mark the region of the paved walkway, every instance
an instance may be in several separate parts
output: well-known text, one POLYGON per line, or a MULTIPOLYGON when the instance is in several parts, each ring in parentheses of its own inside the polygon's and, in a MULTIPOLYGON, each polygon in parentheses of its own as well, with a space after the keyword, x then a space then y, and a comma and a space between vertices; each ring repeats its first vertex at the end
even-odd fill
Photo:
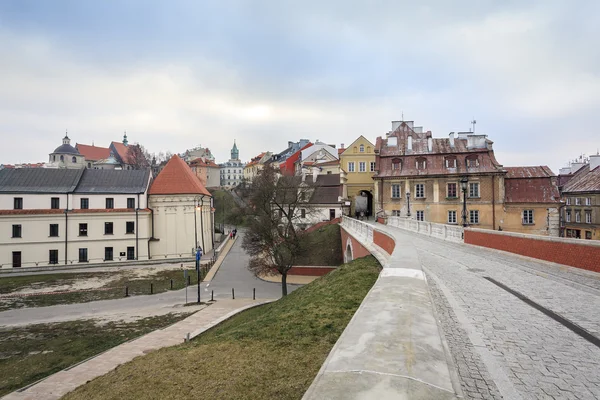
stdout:
POLYGON ((273 300, 259 300, 255 301, 244 299, 242 300, 221 300, 201 310, 182 321, 164 329, 155 331, 135 340, 125 343, 67 370, 62 371, 55 374, 21 392, 14 392, 2 398, 4 400, 49 400, 58 399, 79 386, 114 369, 119 365, 132 360, 137 357, 157 349, 174 345, 181 344, 188 332, 192 338, 241 311, 273 300))

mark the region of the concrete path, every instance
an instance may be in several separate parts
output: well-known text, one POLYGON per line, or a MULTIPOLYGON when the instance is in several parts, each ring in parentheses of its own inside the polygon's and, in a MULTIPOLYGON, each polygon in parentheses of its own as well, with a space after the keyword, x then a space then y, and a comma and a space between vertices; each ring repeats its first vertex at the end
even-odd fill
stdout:
POLYGON ((121 364, 160 348, 181 344, 188 333, 194 337, 243 310, 268 302, 273 300, 259 300, 255 301, 244 299, 242 300, 221 300, 201 310, 182 321, 164 329, 155 331, 135 340, 122 344, 78 365, 52 375, 21 392, 14 392, 5 396, 2 400, 49 400, 58 399, 64 395, 91 380, 109 372, 121 364))

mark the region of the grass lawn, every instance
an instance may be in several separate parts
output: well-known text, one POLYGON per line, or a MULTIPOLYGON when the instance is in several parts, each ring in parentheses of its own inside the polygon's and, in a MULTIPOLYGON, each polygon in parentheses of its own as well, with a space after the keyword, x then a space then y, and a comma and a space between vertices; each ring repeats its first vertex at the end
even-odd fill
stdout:
POLYGON ((305 235, 305 239, 304 248, 306 249, 301 257, 297 260, 296 265, 307 266, 337 266, 343 264, 343 259, 341 237, 340 227, 337 223, 330 225, 326 225, 314 231, 310 232, 305 235))
MULTIPOLYGON (((122 298, 125 294, 125 286, 129 287, 129 296, 136 295, 150 294, 150 285, 152 284, 154 294, 170 290, 170 282, 173 278, 173 290, 181 289, 185 287, 183 271, 178 269, 163 270, 151 276, 140 278, 136 278, 127 270, 111 272, 50 274, 44 275, 5 277, 0 278, 0 295, 4 296, 17 290, 31 288, 47 288, 47 291, 52 291, 52 286, 71 285, 78 281, 95 278, 104 279, 112 277, 116 278, 99 288, 86 291, 69 293, 32 295, 24 297, 0 298, 0 311, 24 307, 38 307, 63 304, 81 303, 99 300, 122 298)), ((188 269, 191 285, 195 285, 197 281, 195 269, 188 269)), ((208 271, 203 271, 202 278, 208 271)))
POLYGON ((241 313, 198 337, 190 343, 163 349, 136 359, 66 395, 64 399, 189 399, 196 398, 219 399, 300 399, 311 384, 326 357, 378 276, 380 267, 375 258, 369 256, 344 265, 327 275, 295 291, 279 301, 241 313))
POLYGON ((38 324, 15 328, 0 328, 0 396, 1 396, 27 385, 124 342, 152 331, 172 324, 191 314, 185 313, 151 317, 128 323, 105 323, 100 328, 93 321, 87 320, 48 324, 38 324))

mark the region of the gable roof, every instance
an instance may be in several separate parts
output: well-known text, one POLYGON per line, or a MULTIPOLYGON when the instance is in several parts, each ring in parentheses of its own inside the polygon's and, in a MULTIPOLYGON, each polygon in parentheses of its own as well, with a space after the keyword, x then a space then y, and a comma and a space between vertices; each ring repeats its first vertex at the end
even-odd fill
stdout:
POLYGON ((600 192, 600 166, 590 171, 590 166, 587 164, 578 170, 573 176, 565 185, 563 188, 563 193, 590 192, 600 192))
MULTIPOLYGON (((369 145, 373 148, 371 149, 375 149, 375 145, 372 143, 362 135, 360 135, 357 139, 353 141, 350 145, 343 149, 338 149, 338 154, 340 155, 346 151, 352 149, 356 143, 360 141, 362 139, 369 145)), ((359 154, 363 155, 366 153, 360 153, 359 154)))
POLYGON ((199 194, 211 196, 207 189, 202 184, 196 175, 192 171, 185 161, 181 159, 178 155, 174 155, 169 161, 154 181, 149 192, 150 195, 171 194, 199 194))
POLYGON ((116 154, 115 155, 116 157, 121 163, 128 164, 128 146, 127 146, 120 142, 113 142, 115 141, 111 142, 110 148, 112 148, 116 154))
POLYGON ((526 167, 506 167, 507 174, 505 177, 505 203, 558 203, 560 200, 560 193, 556 181, 556 177, 552 171, 546 166, 530 166, 526 167))
POLYGON ((93 145, 89 145, 81 144, 77 143, 75 147, 79 152, 80 154, 84 156, 87 161, 96 161, 106 159, 110 156, 110 148, 98 147, 93 145))
POLYGON ((148 187, 150 175, 150 169, 140 170, 120 170, 98 169, 85 169, 82 177, 74 192, 77 193, 94 193, 131 194, 144 193, 148 187))
POLYGON ((25 168, 23 169, 4 169, 0 170, 0 193, 69 193, 73 191, 77 185, 85 169, 56 169, 34 168, 25 168))
POLYGON ((503 168, 507 171, 506 179, 521 178, 537 178, 554 177, 555 175, 548 166, 527 166, 523 167, 507 167, 503 168))

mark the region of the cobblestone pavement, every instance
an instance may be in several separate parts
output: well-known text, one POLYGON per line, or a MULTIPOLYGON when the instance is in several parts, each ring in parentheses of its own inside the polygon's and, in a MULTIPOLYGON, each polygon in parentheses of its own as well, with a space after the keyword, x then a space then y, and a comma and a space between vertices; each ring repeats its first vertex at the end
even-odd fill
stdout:
POLYGON ((421 263, 428 277, 439 320, 455 362, 466 398, 483 399, 600 399, 600 349, 561 324, 485 278, 490 277, 583 328, 596 337, 600 336, 600 274, 594 274, 467 245, 453 244, 399 230, 397 237, 412 241, 418 250, 421 263))

